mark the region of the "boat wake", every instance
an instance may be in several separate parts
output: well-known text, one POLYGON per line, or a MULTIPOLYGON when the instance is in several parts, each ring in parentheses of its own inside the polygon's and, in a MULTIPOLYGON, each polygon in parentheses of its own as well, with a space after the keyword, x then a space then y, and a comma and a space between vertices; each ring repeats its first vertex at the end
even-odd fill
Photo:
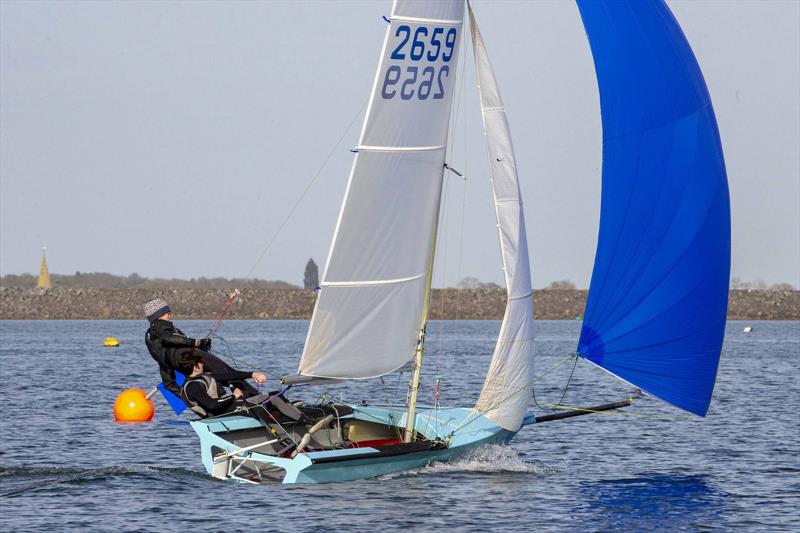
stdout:
POLYGON ((70 468, 51 466, 13 467, 0 466, 0 497, 9 497, 24 493, 32 490, 45 489, 64 484, 86 484, 126 478, 166 479, 183 480, 187 478, 208 478, 202 473, 180 468, 163 468, 138 465, 130 466, 113 466, 97 468, 70 468))
POLYGON ((462 457, 448 462, 435 462, 426 467, 405 472, 383 476, 385 478, 413 475, 439 475, 443 473, 504 473, 542 475, 552 475, 563 471, 563 465, 550 465, 540 462, 526 461, 520 457, 519 453, 511 447, 502 445, 486 445, 462 457))

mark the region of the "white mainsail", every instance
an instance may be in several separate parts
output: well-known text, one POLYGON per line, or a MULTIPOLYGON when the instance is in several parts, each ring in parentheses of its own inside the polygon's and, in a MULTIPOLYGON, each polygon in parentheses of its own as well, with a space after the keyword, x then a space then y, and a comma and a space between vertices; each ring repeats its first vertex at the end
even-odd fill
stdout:
POLYGON ((435 227, 438 217, 453 89, 461 37, 464 0, 437 2, 414 0, 395 0, 360 140, 300 363, 299 374, 306 376, 349 379, 376 377, 399 369, 413 360, 422 322, 435 227))
POLYGON ((476 409, 499 426, 510 431, 518 431, 528 407, 533 376, 534 330, 532 291, 524 216, 513 148, 505 110, 483 40, 470 6, 469 14, 476 68, 480 90, 482 112, 490 165, 490 171, 508 299, 504 317, 490 367, 476 409))

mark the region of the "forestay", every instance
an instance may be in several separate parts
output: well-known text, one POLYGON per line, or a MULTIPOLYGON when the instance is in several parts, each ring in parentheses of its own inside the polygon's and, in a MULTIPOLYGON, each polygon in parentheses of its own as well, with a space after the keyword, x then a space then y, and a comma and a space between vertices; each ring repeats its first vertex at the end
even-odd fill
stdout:
POLYGON ((714 385, 725 326, 730 260, 730 219, 727 180, 720 140, 710 98, 698 64, 676 20, 663 2, 599 2, 579 0, 578 4, 592 50, 599 87, 603 130, 603 168, 600 228, 595 262, 578 354, 649 393, 687 411, 702 415, 706 414, 714 385))
POLYGON ((533 303, 525 223, 514 152, 504 106, 480 31, 470 7, 469 15, 481 101, 481 106, 490 164, 490 173, 500 239, 500 245, 508 299, 504 317, 490 367, 476 409, 501 427, 510 431, 518 431, 528 406, 533 375, 534 333, 533 303))
POLYGON ((434 229, 438 217, 449 119, 462 28, 463 1, 437 2, 395 0, 368 109, 312 319, 299 370, 301 375, 337 378, 371 378, 391 372, 412 361, 421 327, 434 229))

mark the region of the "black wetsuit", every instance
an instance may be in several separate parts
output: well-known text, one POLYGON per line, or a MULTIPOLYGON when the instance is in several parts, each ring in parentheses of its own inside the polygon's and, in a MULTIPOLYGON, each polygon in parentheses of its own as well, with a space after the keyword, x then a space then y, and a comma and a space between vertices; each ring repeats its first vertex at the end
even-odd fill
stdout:
POLYGON ((204 413, 196 413, 203 417, 216 416, 232 411, 236 400, 232 394, 226 394, 222 386, 226 385, 231 386, 234 382, 239 382, 250 377, 252 372, 231 371, 222 373, 205 373, 201 376, 209 377, 215 381, 214 388, 217 393, 216 397, 209 394, 209 386, 199 377, 187 379, 186 383, 184 384, 181 397, 191 406, 193 402, 201 407, 204 413))
MULTIPOLYGON (((177 384, 175 374, 181 354, 188 350, 193 349, 199 344, 197 340, 187 336, 170 321, 158 319, 152 322, 145 336, 145 343, 152 357, 159 365, 162 381, 166 389, 180 396, 180 388, 177 384)), ((237 371, 217 357, 203 350, 197 350, 201 353, 204 367, 207 372, 224 374, 237 371)), ((242 380, 230 383, 234 386, 239 388, 248 396, 256 395, 258 390, 242 380)), ((249 374, 240 380, 250 378, 249 374)))

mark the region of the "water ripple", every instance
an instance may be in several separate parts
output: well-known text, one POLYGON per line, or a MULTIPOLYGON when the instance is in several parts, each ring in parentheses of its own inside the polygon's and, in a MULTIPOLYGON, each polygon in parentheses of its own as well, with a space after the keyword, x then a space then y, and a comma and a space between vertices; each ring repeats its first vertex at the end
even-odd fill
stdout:
MULTIPOLYGON (((120 390, 134 386, 148 390, 159 379, 156 367, 142 345, 143 321, 0 321, 0 394, 5 400, 0 461, 0 515, 6 531, 218 531, 419 531, 697 531, 736 530, 793 531, 800 519, 797 502, 800 497, 800 446, 797 435, 800 329, 797 322, 760 322, 749 336, 738 322, 729 324, 714 398, 707 418, 687 417, 651 398, 642 398, 626 411, 644 416, 594 415, 524 428, 509 446, 488 446, 458 460, 370 480, 311 486, 241 485, 214 480, 204 473, 194 432, 157 397, 155 423, 123 425, 112 422, 111 406, 120 390), (119 338, 123 344, 112 352, 100 346, 107 335, 119 338), (41 376, 58 376, 59 380, 44 382, 41 376)), ((420 401, 431 402, 433 375, 442 375, 440 395, 442 405, 472 405, 479 394, 500 322, 434 322, 429 326, 428 355, 420 401)), ((307 328, 306 321, 229 321, 222 333, 243 359, 257 361, 272 374, 295 369, 307 328)), ((590 405, 627 398, 631 388, 589 364, 578 364, 564 402, 570 405, 590 405)), ((546 370, 574 351, 581 323, 564 321, 539 323, 536 368, 546 370)), ((357 402, 366 397, 382 402, 385 392, 378 381, 331 386, 330 395, 357 402)), ((559 400, 570 369, 550 375, 536 390, 540 404, 559 400)), ((204 321, 179 324, 189 335, 203 335, 209 325, 204 321)), ((312 402, 320 391, 295 390, 297 398, 312 402)), ((393 392, 397 378, 387 378, 387 391, 393 392)))

